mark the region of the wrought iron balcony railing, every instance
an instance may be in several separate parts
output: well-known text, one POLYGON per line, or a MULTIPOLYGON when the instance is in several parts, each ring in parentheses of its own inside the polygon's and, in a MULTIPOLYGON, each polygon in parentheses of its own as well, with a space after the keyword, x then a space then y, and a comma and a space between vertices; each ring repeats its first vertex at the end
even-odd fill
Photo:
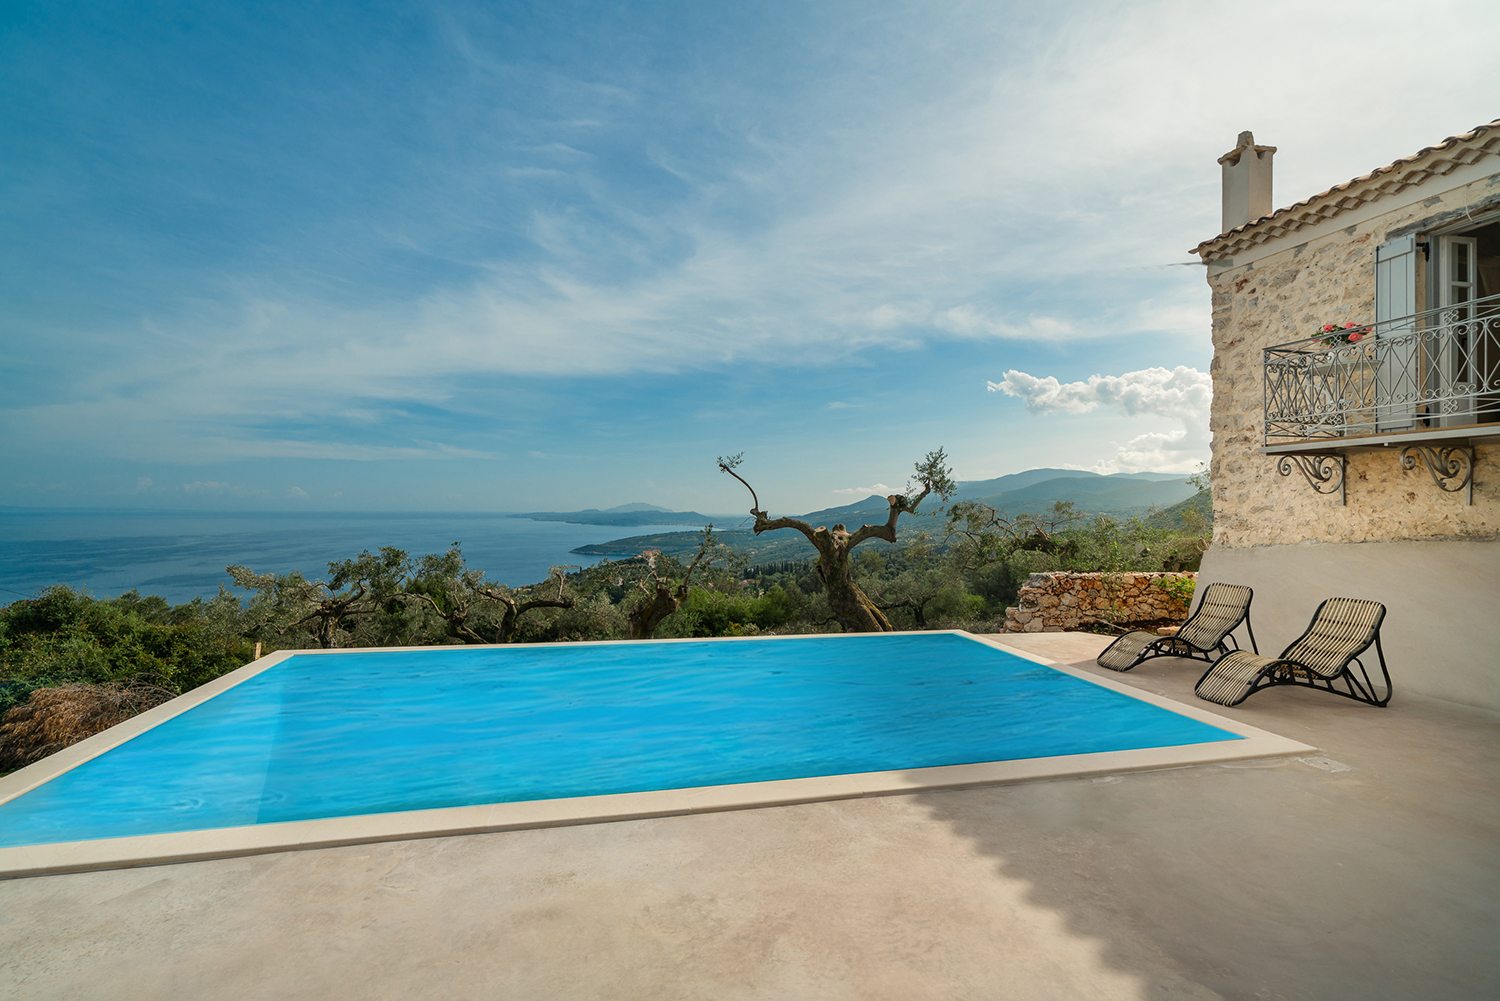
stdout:
POLYGON ((1334 448, 1388 435, 1409 438, 1455 436, 1478 426, 1500 424, 1500 294, 1326 335, 1318 335, 1264 349, 1264 442, 1268 447, 1303 442, 1334 448))

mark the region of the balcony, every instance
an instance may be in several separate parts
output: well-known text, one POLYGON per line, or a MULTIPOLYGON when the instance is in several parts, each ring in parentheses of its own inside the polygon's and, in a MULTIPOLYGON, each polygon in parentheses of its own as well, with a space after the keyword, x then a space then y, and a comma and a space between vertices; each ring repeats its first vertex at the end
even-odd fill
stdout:
POLYGON ((1440 489, 1455 491, 1467 488, 1472 499, 1472 439, 1500 435, 1500 299, 1498 295, 1269 347, 1264 350, 1264 452, 1282 456, 1277 466, 1284 476, 1298 469, 1318 492, 1343 494, 1343 452, 1353 448, 1400 447, 1403 468, 1425 466, 1440 489))

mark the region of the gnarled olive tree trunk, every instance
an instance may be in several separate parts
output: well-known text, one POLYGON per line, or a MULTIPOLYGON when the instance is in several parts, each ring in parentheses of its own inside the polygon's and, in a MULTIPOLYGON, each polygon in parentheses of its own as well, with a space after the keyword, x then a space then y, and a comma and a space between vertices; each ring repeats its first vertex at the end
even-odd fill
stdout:
POLYGON ((645 575, 638 584, 648 597, 644 602, 629 611, 627 617, 630 639, 651 639, 659 625, 677 611, 690 592, 690 583, 694 574, 700 567, 712 564, 720 548, 714 539, 712 525, 706 527, 698 551, 684 572, 680 581, 675 581, 658 570, 659 550, 650 550, 642 554, 646 567, 645 575))
POLYGON ((627 615, 629 639, 651 639, 658 625, 677 611, 687 594, 686 582, 675 588, 667 583, 656 583, 647 601, 629 611, 627 615))
POLYGON ((484 594, 504 606, 496 640, 501 643, 513 642, 519 628, 521 618, 530 611, 541 608, 572 609, 575 605, 575 601, 572 597, 544 598, 535 598, 518 601, 511 595, 493 590, 486 590, 484 594))
POLYGON ((422 557, 418 564, 418 572, 404 593, 404 598, 424 603, 445 623, 448 634, 468 644, 510 643, 514 641, 523 618, 528 612, 541 608, 572 609, 576 600, 568 594, 565 567, 552 567, 548 582, 556 587, 555 597, 535 596, 521 598, 506 587, 486 581, 482 571, 466 569, 460 547, 456 543, 443 556, 431 555, 422 557), (485 633, 479 630, 490 618, 479 614, 487 601, 500 605, 500 621, 485 633))
POLYGON ((871 538, 895 543, 897 522, 901 514, 915 512, 922 501, 932 492, 947 500, 955 488, 944 450, 939 447, 916 464, 914 479, 906 494, 893 494, 886 497, 889 507, 887 520, 880 524, 866 524, 851 533, 840 523, 831 527, 814 526, 805 520, 787 517, 772 518, 761 509, 755 489, 735 471, 743 456, 719 457, 719 468, 741 482, 751 494, 754 534, 788 528, 796 530, 809 540, 818 554, 816 570, 833 613, 846 631, 855 632, 893 631, 894 626, 857 583, 853 575, 852 550, 871 538))
MULTIPOLYGON (((881 609, 877 607, 854 579, 851 564, 852 536, 839 524, 832 529, 814 528, 815 535, 821 533, 824 539, 813 539, 819 555, 816 573, 823 584, 830 607, 845 630, 859 632, 892 631, 894 627, 881 609)), ((894 542, 894 531, 890 539, 894 542)))

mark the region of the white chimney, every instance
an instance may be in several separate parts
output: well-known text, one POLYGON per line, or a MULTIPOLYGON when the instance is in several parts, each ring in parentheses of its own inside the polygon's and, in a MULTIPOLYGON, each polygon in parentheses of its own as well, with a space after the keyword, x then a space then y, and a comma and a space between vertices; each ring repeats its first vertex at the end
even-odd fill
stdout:
POLYGON ((1251 131, 1239 133, 1236 147, 1217 159, 1222 168, 1222 233, 1271 214, 1272 209, 1272 160, 1277 147, 1256 145, 1251 131))

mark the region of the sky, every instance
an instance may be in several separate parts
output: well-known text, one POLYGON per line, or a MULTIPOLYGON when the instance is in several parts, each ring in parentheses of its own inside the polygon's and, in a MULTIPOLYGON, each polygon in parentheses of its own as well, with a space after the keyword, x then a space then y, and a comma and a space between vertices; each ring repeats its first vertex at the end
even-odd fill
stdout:
POLYGON ((1287 204, 1500 115, 1500 7, 1485 3, 898 3, 260 3, 6 2, 0 10, 0 506, 452 511, 567 509, 639 501, 719 513, 745 507, 741 488, 715 469, 715 456, 744 451, 743 471, 772 511, 809 511, 903 481, 916 459, 942 445, 962 480, 1051 465, 1104 471, 1192 471, 1208 454, 1209 291, 1189 248, 1219 232, 1219 157, 1245 128, 1275 147, 1275 203, 1287 204))

